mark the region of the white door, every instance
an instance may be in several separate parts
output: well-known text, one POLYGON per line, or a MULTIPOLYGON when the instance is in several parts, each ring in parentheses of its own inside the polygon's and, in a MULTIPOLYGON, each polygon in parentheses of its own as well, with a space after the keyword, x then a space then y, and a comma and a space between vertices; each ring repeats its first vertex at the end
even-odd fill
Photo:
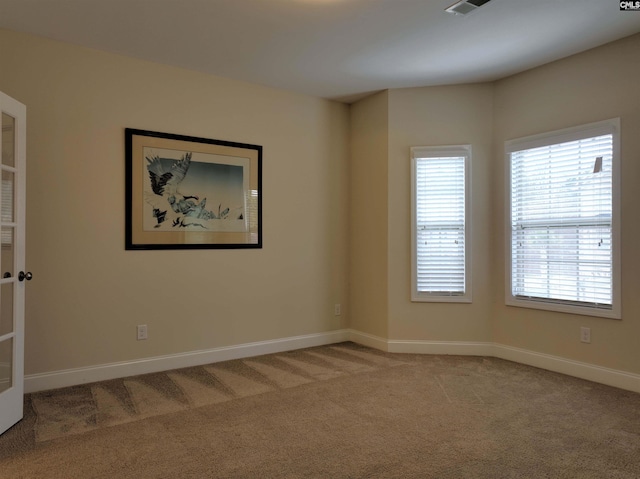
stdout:
POLYGON ((26 114, 26 107, 20 103, 0 92, 1 133, 0 190, 0 435, 22 418, 23 412, 24 338, 24 314, 25 280, 31 280, 31 273, 25 273, 25 226, 26 114))

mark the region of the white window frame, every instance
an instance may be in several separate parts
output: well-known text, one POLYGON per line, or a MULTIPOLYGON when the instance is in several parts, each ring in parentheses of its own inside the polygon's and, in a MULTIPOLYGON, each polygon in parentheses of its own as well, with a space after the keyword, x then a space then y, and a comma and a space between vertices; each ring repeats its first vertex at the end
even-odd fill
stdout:
POLYGON ((411 296, 411 302, 447 302, 472 303, 471 258, 472 245, 471 224, 471 145, 456 145, 454 146, 423 146, 411 148, 411 204, 412 224, 411 235, 412 247, 411 266, 412 278, 411 285, 412 289, 411 296), (416 172, 417 160, 423 158, 448 158, 464 158, 464 292, 434 292, 418 291, 418 267, 417 232, 418 228, 417 221, 417 205, 416 201, 417 187, 417 177, 416 172))
POLYGON ((505 264, 505 301, 506 305, 536 309, 616 319, 621 319, 621 295, 620 280, 621 276, 620 233, 620 119, 616 118, 575 127, 512 140, 505 142, 506 183, 505 240, 506 259, 505 264), (512 210, 511 187, 512 178, 511 163, 511 153, 524 150, 600 136, 612 134, 612 173, 611 262, 612 304, 603 306, 594 304, 583 305, 559 299, 543 299, 525 298, 513 295, 512 258, 512 210))

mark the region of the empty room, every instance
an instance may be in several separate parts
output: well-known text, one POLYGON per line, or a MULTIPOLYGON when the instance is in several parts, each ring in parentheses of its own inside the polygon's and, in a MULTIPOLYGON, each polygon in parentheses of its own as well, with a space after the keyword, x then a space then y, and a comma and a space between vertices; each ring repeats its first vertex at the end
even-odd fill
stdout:
POLYGON ((640 213, 640 2, 605 0, 193 0, 0 0, 0 106, 2 118, 0 205, 0 478, 640 478, 640 213))

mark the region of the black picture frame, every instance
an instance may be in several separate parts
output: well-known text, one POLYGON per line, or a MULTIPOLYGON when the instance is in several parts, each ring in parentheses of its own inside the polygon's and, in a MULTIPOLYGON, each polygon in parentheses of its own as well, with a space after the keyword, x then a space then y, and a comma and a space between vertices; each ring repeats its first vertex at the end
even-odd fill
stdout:
POLYGON ((242 143, 137 129, 125 128, 125 191, 125 250, 262 248, 262 146, 242 143))

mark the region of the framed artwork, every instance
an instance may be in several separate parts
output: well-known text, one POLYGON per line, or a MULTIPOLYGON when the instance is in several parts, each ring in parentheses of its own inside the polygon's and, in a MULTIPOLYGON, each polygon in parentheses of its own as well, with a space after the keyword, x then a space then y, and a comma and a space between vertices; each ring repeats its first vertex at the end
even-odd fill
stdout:
POLYGON ((126 250, 169 249, 254 248, 262 248, 262 146, 126 128, 125 133, 126 184, 126 205, 125 246, 126 250))

